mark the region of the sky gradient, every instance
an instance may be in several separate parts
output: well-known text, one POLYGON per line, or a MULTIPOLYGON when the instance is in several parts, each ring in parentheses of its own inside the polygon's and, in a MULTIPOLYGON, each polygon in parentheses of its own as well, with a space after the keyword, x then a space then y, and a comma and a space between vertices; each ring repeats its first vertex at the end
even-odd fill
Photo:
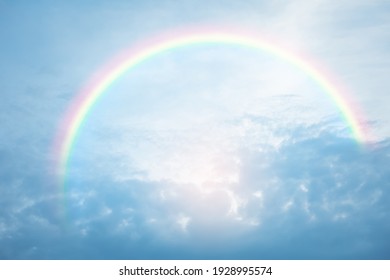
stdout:
POLYGON ((390 140, 389 89, 390 51, 390 5, 385 1, 283 1, 218 1, 210 3, 195 1, 4 1, 0 1, 0 137, 0 259, 390 259, 390 140), (68 153, 66 174, 61 174, 58 138, 64 131, 68 112, 92 81, 101 81, 113 61, 146 42, 165 34, 193 32, 194 30, 229 30, 237 34, 257 34, 302 57, 332 77, 331 85, 337 88, 362 126, 365 142, 357 141, 338 106, 313 76, 282 57, 263 50, 232 44, 194 44, 161 52, 124 71, 103 91, 79 126, 68 153))

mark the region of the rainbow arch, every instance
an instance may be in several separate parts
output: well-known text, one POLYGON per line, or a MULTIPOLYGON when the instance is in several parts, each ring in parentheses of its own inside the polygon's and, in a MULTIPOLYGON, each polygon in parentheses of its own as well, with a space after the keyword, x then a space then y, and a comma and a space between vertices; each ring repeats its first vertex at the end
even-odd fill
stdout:
POLYGON ((362 143, 366 142, 363 126, 359 120, 358 115, 356 110, 346 98, 346 94, 336 82, 325 72, 316 65, 313 60, 293 52, 274 43, 274 42, 252 34, 248 35, 241 32, 229 31, 202 31, 179 34, 176 33, 158 37, 138 45, 130 49, 119 56, 110 63, 93 79, 88 83, 72 101, 66 114, 62 121, 55 143, 56 165, 56 170, 62 181, 64 180, 67 170, 68 161, 74 144, 81 126, 96 102, 103 93, 120 77, 129 70, 143 62, 169 50, 172 50, 191 45, 208 44, 223 44, 241 46, 259 50, 273 55, 295 66, 302 71, 322 88, 323 92, 332 100, 339 110, 351 133, 358 143, 362 143))

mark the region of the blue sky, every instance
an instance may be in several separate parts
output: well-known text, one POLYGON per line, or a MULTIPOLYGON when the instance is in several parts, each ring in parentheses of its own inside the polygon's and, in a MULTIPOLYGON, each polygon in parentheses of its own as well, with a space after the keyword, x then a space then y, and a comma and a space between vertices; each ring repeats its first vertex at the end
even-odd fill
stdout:
POLYGON ((390 34, 389 2, 385 1, 324 1, 215 1, 211 3, 195 1, 0 1, 0 210, 0 259, 390 259, 390 125, 389 106, 390 34), (359 106, 370 133, 370 145, 361 146, 351 136, 337 108, 317 84, 290 64, 262 52, 228 46, 200 46, 181 49, 157 56, 127 73, 110 88, 91 111, 73 147, 66 186, 62 189, 55 174, 55 156, 51 148, 60 123, 71 101, 93 73, 119 52, 153 36, 187 26, 233 27, 273 37, 288 47, 316 58, 348 89, 351 100, 359 106))

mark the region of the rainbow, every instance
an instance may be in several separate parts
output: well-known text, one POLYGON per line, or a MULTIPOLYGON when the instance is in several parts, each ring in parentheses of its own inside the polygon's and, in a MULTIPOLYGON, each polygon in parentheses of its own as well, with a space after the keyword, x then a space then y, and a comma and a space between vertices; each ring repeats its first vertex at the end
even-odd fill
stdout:
POLYGON ((304 73, 322 88, 323 92, 332 100, 337 107, 350 130, 353 137, 360 143, 364 143, 365 139, 362 125, 358 118, 357 110, 352 110, 351 103, 348 103, 345 93, 330 75, 315 64, 313 59, 309 59, 305 56, 300 55, 276 44, 272 40, 268 40, 253 34, 248 35, 241 32, 227 31, 204 31, 200 32, 192 32, 185 34, 171 34, 155 38, 126 51, 111 62, 97 75, 90 81, 72 101, 60 127, 55 146, 57 172, 63 181, 66 175, 68 162, 77 136, 84 121, 92 109, 99 98, 111 85, 127 71, 144 62, 154 57, 167 51, 174 50, 182 47, 203 44, 225 44, 244 47, 259 50, 270 54, 294 66, 304 73))

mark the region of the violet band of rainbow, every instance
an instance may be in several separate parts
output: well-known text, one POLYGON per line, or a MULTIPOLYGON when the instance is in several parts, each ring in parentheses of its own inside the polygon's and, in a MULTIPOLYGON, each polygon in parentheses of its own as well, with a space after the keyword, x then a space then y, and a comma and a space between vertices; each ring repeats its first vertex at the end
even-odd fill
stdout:
POLYGON ((65 117, 59 130, 55 146, 57 161, 57 169, 61 182, 63 182, 67 171, 67 167, 70 155, 81 126, 94 105, 102 94, 120 77, 126 72, 143 62, 169 50, 177 49, 185 46, 205 44, 223 44, 240 46, 259 50, 270 54, 294 66, 304 73, 319 86, 326 95, 332 100, 342 116, 350 131, 352 136, 360 143, 365 143, 365 138, 363 126, 359 120, 357 111, 351 104, 344 95, 338 84, 328 77, 328 74, 317 67, 312 60, 305 58, 260 37, 243 35, 232 31, 214 32, 206 32, 187 34, 175 36, 162 37, 138 46, 137 48, 131 49, 104 69, 102 73, 90 83, 73 99, 65 117))

